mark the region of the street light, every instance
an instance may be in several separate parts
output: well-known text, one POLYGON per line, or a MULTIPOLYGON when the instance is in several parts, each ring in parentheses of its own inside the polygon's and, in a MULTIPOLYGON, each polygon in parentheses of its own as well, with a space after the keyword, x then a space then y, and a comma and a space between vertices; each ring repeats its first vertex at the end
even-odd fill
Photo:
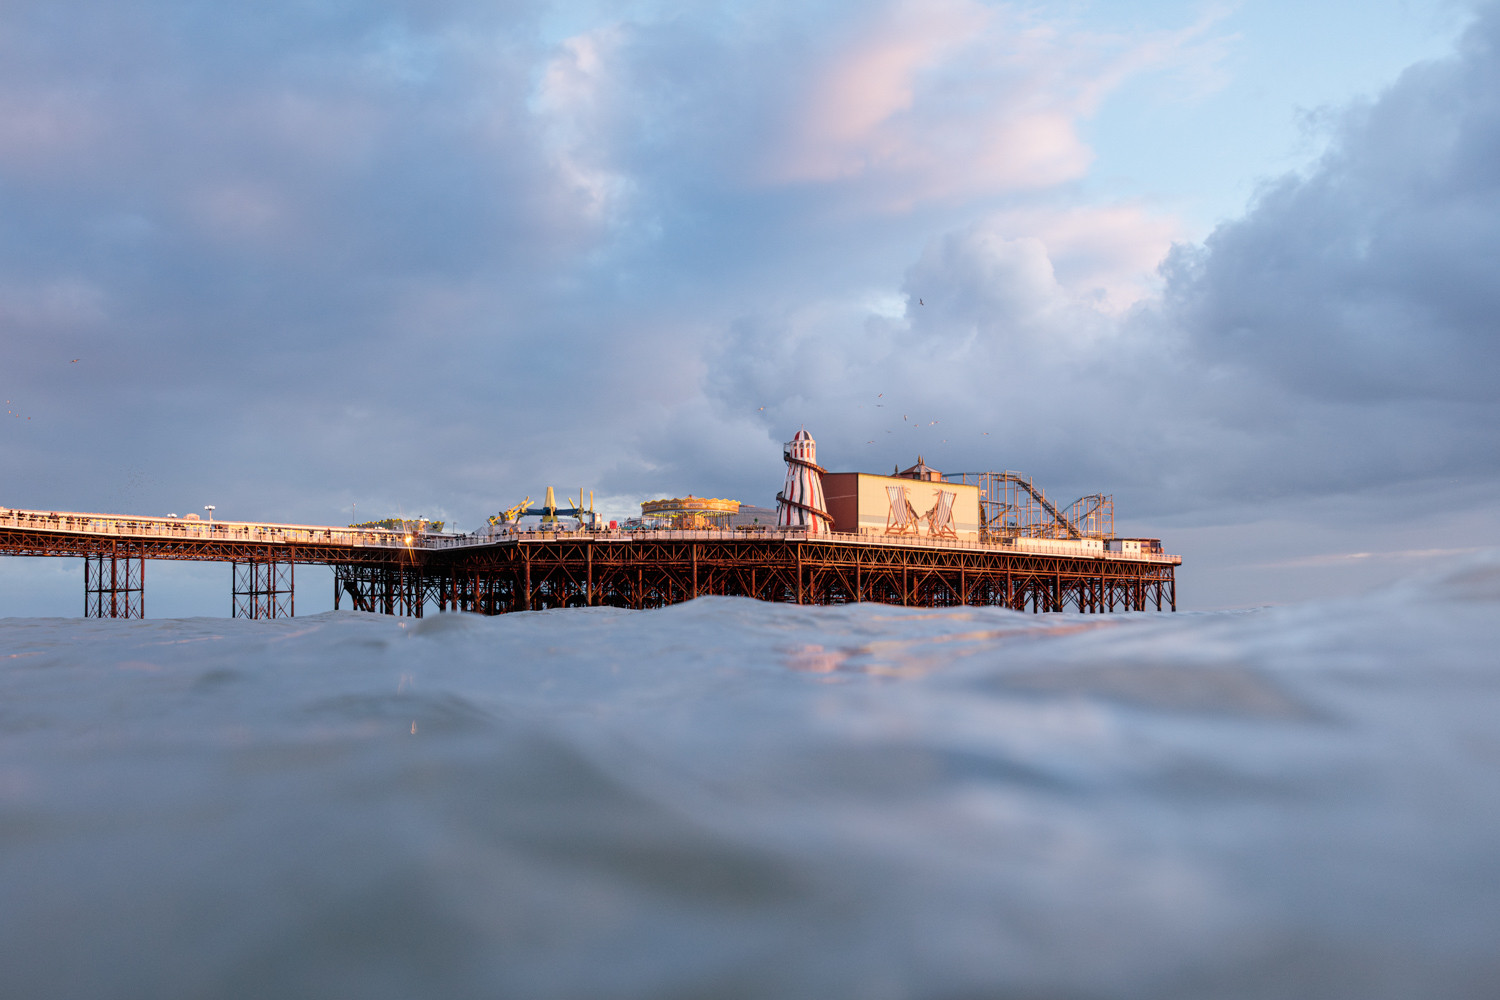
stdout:
POLYGON ((204 509, 208 512, 208 519, 210 524, 212 524, 213 512, 216 509, 214 505, 205 505, 204 509))

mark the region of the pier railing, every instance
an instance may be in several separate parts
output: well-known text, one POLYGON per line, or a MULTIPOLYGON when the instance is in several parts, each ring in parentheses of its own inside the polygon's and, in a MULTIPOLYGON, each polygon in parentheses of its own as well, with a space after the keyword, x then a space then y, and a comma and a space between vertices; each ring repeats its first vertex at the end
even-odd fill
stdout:
POLYGON ((271 544, 311 544, 386 548, 429 547, 421 543, 424 536, 392 530, 224 521, 210 522, 178 518, 22 510, 0 508, 0 527, 64 532, 94 536, 188 540, 265 542, 271 544))
POLYGON ((623 531, 619 530, 585 531, 499 530, 489 535, 463 536, 455 541, 461 545, 484 544, 515 539, 528 540, 547 540, 583 537, 629 541, 714 541, 769 538, 931 549, 964 549, 987 552, 1003 552, 1180 564, 1181 556, 1161 553, 1124 553, 1105 551, 1084 551, 1074 542, 1026 538, 1019 546, 1007 540, 998 542, 865 533, 809 532, 805 529, 755 528, 623 531))
POLYGON ((9 509, 0 507, 0 527, 128 538, 227 541, 290 545, 310 545, 389 549, 444 550, 474 547, 519 540, 534 541, 576 538, 625 541, 716 541, 767 539, 806 540, 848 544, 1069 556, 1080 558, 1180 564, 1181 556, 1158 553, 1125 553, 1081 550, 1076 542, 1023 539, 1019 545, 1007 540, 996 542, 865 533, 809 532, 805 529, 766 527, 681 530, 580 530, 576 531, 493 529, 486 532, 459 534, 365 528, 226 521, 211 522, 178 518, 9 509))

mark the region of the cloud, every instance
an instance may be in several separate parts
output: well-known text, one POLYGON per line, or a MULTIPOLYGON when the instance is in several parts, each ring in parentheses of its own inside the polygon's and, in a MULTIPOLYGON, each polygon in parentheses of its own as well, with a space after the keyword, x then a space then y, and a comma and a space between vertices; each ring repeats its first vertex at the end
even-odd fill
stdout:
POLYGON ((1487 6, 1462 39, 1457 57, 1412 67, 1378 99, 1348 111, 1337 124, 1329 150, 1307 174, 1286 176, 1267 185, 1246 217, 1219 227, 1200 250, 1182 249, 1168 264, 1168 308, 1173 319, 1194 332, 1194 347, 1206 365, 1223 365, 1305 397, 1377 404, 1385 401, 1492 402, 1500 354, 1495 317, 1500 314, 1500 284, 1492 280, 1500 249, 1500 72, 1500 8, 1487 6))
POLYGON ((1244 217, 1222 225, 1199 247, 1178 247, 1164 265, 1166 292, 1151 321, 1177 334, 1183 374, 1196 385, 1171 392, 1181 419, 1199 421, 1208 440, 1239 461, 1238 471, 1218 456, 1201 464, 1216 480, 1199 475, 1199 494, 1315 495, 1361 490, 1398 482, 1426 491, 1441 483, 1494 482, 1500 472, 1500 401, 1494 389, 1500 371, 1500 288, 1492 278, 1500 256, 1500 175, 1494 168, 1500 128, 1500 6, 1482 7, 1452 58, 1412 66, 1384 94, 1333 117, 1328 151, 1310 169, 1269 182, 1244 217))
POLYGON ((945 0, 939 3, 893 3, 877 6, 863 24, 805 65, 791 68, 795 86, 781 95, 785 103, 774 112, 775 125, 759 158, 763 180, 775 184, 853 185, 873 204, 902 211, 924 202, 1051 188, 1083 177, 1094 155, 1078 133, 1079 123, 1093 114, 1103 97, 1130 76, 1183 63, 1206 23, 1184 32, 1131 37, 1102 35, 1043 19, 1012 6, 983 4, 969 0, 945 0))
POLYGON ((704 393, 725 423, 756 414, 769 423, 767 436, 786 435, 804 421, 816 433, 824 459, 836 468, 870 468, 922 454, 940 468, 1018 467, 1053 476, 1060 488, 1071 488, 1080 467, 1096 474, 1115 464, 1107 457, 1126 432, 1119 421, 1100 416, 1140 395, 1141 369, 1152 350, 1088 295, 1073 292, 1060 283, 1046 245, 1035 237, 1013 235, 1000 220, 991 219, 934 239, 907 271, 903 285, 905 311, 893 316, 872 311, 865 299, 831 300, 780 313, 743 316, 711 356, 704 393))
POLYGON ((546 64, 531 101, 532 108, 543 118, 545 140, 557 170, 581 197, 586 215, 601 220, 625 210, 630 184, 628 177, 610 168, 598 154, 608 147, 594 141, 599 131, 608 127, 607 120, 612 110, 609 63, 624 39, 620 25, 613 24, 565 39, 546 64))
POLYGON ((88 147, 103 127, 86 101, 62 88, 7 93, 0 97, 0 163, 12 170, 35 174, 88 147))
POLYGON ((1484 7, 1452 58, 1413 67, 1377 98, 1334 115, 1327 153, 1306 170, 1270 181, 1244 217, 1223 224, 1200 246, 1178 244, 1165 259, 1156 291, 1130 276, 1174 235, 1173 222, 1121 205, 1050 212, 1045 205, 994 213, 931 240, 902 278, 907 308, 895 318, 848 301, 747 315, 735 322, 708 375, 705 394, 737 412, 765 404, 783 435, 805 420, 843 467, 920 449, 937 465, 1017 466, 1082 493, 1092 487, 1127 494, 1163 512, 1293 497, 1350 494, 1399 484, 1424 493, 1500 478, 1499 287, 1500 242, 1500 7, 1484 7), (897 409, 873 409, 879 392, 897 409))
POLYGON ((13 331, 24 329, 42 332, 50 332, 81 329, 96 326, 108 315, 100 288, 80 280, 61 279, 40 285, 22 284, 0 287, 0 327, 13 331))
POLYGON ((1179 74, 1204 64, 1213 18, 1177 31, 1102 33, 1013 4, 955 0, 926 3, 889 0, 873 5, 771 5, 623 18, 574 34, 559 45, 540 76, 535 103, 568 153, 564 168, 630 183, 644 220, 706 207, 684 203, 684 196, 752 198, 772 207, 778 198, 802 213, 818 202, 847 223, 852 216, 1049 190, 1083 177, 1094 155, 1079 133, 1080 126, 1124 81, 1153 74, 1179 74))
POLYGON ((1450 562, 1456 557, 1467 556, 1491 550, 1483 545, 1473 547, 1367 552, 1332 553, 1254 564, 1253 569, 1279 569, 1312 567, 1370 560, 1388 560, 1405 561, 1439 559, 1450 562))
POLYGON ((1058 283, 1074 294, 1090 300, 1102 311, 1118 314, 1141 300, 1159 296, 1164 284, 1156 269, 1175 243, 1187 237, 1179 220, 1138 203, 1108 203, 1104 204, 1031 205, 1007 209, 989 216, 988 225, 995 230, 1033 236, 1045 246, 1058 283))
POLYGON ((1127 77, 1202 72, 1214 25, 1107 35, 1008 4, 639 6, 550 32, 530 5, 389 2, 312 7, 280 1, 241 10, 150 4, 9 3, 0 17, 0 386, 35 418, 0 441, 11 505, 98 507, 127 468, 150 467, 148 510, 232 497, 236 516, 326 520, 338 506, 418 508, 466 524, 550 483, 620 496, 695 491, 765 502, 781 483, 779 443, 805 422, 838 468, 878 468, 921 452, 939 468, 1018 467, 1060 494, 1114 490, 1140 511, 1188 510, 1233 498, 1357 491, 1375 482, 1495 478, 1496 179, 1495 14, 1488 8, 1453 59, 1413 68, 1383 96, 1338 116, 1327 156, 1303 173, 1272 182, 1246 216, 1159 262, 1183 231, 1150 203, 1084 199, 1077 184, 1092 160, 1081 125, 1127 77))

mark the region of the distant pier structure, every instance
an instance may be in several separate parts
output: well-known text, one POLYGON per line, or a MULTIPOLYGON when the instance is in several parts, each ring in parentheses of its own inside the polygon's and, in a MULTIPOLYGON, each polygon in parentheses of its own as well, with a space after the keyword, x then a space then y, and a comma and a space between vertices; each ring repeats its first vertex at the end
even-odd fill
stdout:
POLYGON ((712 594, 800 604, 839 604, 866 601, 917 607, 1000 606, 1022 611, 1096 613, 1176 609, 1175 571, 1182 557, 1164 553, 1158 539, 1114 537, 1112 498, 1094 494, 1059 508, 1028 478, 1012 472, 941 474, 922 462, 889 476, 826 472, 817 465, 814 439, 803 429, 786 446, 787 481, 778 499, 778 523, 627 531, 582 519, 574 530, 556 520, 531 528, 507 521, 470 534, 431 531, 420 521, 375 528, 193 520, 0 508, 0 555, 83 557, 85 617, 145 617, 145 562, 152 560, 218 561, 231 564, 231 615, 238 617, 283 617, 295 614, 295 566, 317 564, 333 568, 334 606, 418 618, 428 610, 488 613, 604 605, 645 610, 712 594))

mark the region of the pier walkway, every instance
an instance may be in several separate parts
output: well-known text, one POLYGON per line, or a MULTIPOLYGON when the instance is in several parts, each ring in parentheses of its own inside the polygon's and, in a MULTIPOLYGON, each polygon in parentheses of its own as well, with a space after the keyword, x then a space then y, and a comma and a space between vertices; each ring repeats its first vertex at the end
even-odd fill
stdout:
POLYGON ((420 617, 427 607, 491 614, 567 606, 657 607, 712 593, 810 605, 871 601, 912 606, 1000 605, 1020 610, 1097 612, 1176 609, 1175 570, 1182 558, 1173 554, 1084 551, 1076 540, 1010 539, 976 542, 758 528, 686 531, 506 531, 466 534, 249 522, 211 522, 174 518, 0 508, 0 555, 85 558, 85 616, 144 617, 145 560, 228 561, 232 578, 232 614, 248 618, 294 615, 295 565, 321 564, 333 567, 335 608, 347 599, 355 609, 420 617))

